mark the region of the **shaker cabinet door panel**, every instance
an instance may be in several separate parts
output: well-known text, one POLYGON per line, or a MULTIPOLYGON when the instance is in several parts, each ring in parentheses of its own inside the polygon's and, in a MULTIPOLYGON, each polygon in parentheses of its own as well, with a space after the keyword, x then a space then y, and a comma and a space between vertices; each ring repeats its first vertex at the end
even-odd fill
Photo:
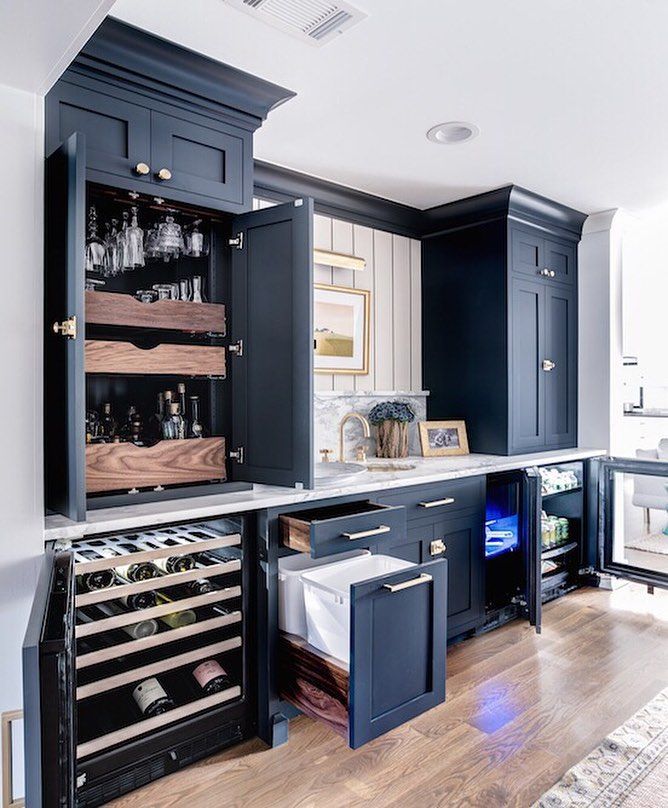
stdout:
POLYGON ((243 355, 231 359, 233 441, 235 449, 243 448, 243 463, 232 463, 234 479, 285 486, 301 483, 308 488, 313 487, 313 337, 312 200, 297 201, 241 215, 233 220, 233 229, 242 249, 232 247, 232 341, 243 343, 243 355))
POLYGON ((150 180, 150 174, 140 175, 134 170, 139 163, 150 164, 150 110, 111 96, 61 81, 50 93, 46 105, 47 123, 46 128, 47 134, 53 141, 47 142, 47 154, 51 152, 74 133, 84 134, 86 141, 86 160, 87 168, 97 172, 101 172, 114 176, 146 182, 150 180))
POLYGON ((570 242, 545 239, 545 268, 549 270, 551 280, 566 283, 573 284, 575 279, 576 255, 576 248, 574 244, 570 242))
POLYGON ((163 184, 167 195, 171 189, 228 202, 241 209, 244 205, 244 173, 250 150, 250 135, 241 131, 225 131, 152 111, 151 116, 151 164, 153 181, 163 184), (162 179, 159 172, 167 170, 172 176, 167 179, 162 179))
POLYGON ((85 206, 86 202, 85 173, 85 137, 75 133, 51 154, 46 161, 45 274, 45 302, 46 326, 44 334, 45 392, 44 442, 45 441, 46 508, 79 522, 85 520, 85 432, 84 309, 85 206), (69 322, 75 328, 71 334, 60 333, 69 322))
POLYGON ((546 444, 551 447, 576 445, 577 388, 577 323, 576 299, 573 290, 555 287, 546 287, 545 304, 545 359, 552 364, 545 366, 551 370, 544 370, 545 392, 545 434, 546 444))
POLYGON ((511 438, 511 450, 515 452, 540 448, 545 445, 545 424, 544 413, 545 391, 542 363, 544 357, 544 336, 545 286, 540 283, 514 279, 512 283, 511 317, 510 374, 511 399, 510 404, 511 438))
POLYGON ((511 267, 513 272, 520 273, 534 277, 542 277, 541 273, 545 268, 545 247, 543 237, 533 232, 521 228, 513 227, 511 231, 511 267))
POLYGON ((351 586, 351 635, 349 708, 350 712, 349 741, 351 747, 356 748, 415 717, 442 702, 445 696, 446 618, 444 604, 447 588, 447 564, 439 560, 351 586))

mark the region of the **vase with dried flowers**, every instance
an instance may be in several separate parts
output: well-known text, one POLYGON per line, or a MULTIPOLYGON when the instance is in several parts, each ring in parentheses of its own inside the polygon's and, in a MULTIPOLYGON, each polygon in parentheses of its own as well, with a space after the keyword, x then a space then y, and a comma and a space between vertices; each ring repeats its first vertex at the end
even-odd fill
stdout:
POLYGON ((387 401, 375 405, 371 410, 368 417, 369 422, 377 427, 377 456, 385 458, 403 458, 408 456, 408 424, 415 420, 415 414, 411 407, 408 403, 396 401, 387 401))

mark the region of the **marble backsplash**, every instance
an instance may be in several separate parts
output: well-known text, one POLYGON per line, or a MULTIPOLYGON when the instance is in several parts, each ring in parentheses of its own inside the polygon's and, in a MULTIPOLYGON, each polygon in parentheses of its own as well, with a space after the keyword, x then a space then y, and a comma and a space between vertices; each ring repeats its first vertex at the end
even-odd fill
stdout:
MULTIPOLYGON (((348 413, 354 411, 366 416, 375 405, 383 401, 394 400, 409 403, 416 414, 416 420, 409 425, 409 453, 413 456, 421 455, 417 423, 426 419, 426 400, 429 392, 412 392, 392 391, 368 392, 356 391, 337 392, 328 391, 314 393, 314 417, 315 457, 317 463, 322 460, 320 449, 332 449, 331 460, 338 460, 339 444, 339 425, 342 418, 348 413)), ((347 459, 354 459, 356 449, 363 441, 361 423, 352 419, 346 424, 344 445, 347 459)), ((375 456, 375 428, 371 426, 372 437, 367 443, 367 453, 369 457, 375 456)))

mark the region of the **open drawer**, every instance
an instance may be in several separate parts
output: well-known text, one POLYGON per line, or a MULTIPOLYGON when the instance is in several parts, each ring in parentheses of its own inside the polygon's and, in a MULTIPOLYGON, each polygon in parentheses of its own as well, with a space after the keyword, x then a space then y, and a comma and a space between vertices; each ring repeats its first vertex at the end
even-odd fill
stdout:
POLYGON ((349 665, 320 651, 298 636, 280 633, 278 674, 280 696, 310 717, 324 723, 346 738, 351 748, 356 748, 443 702, 445 698, 447 560, 437 560, 354 584, 350 588, 350 634, 349 665))
POLYGON ((281 515, 279 519, 282 544, 294 550, 310 553, 311 557, 316 558, 358 548, 374 547, 378 543, 391 538, 398 538, 405 533, 406 525, 405 510, 403 506, 391 506, 368 501, 361 501, 314 508, 281 515))

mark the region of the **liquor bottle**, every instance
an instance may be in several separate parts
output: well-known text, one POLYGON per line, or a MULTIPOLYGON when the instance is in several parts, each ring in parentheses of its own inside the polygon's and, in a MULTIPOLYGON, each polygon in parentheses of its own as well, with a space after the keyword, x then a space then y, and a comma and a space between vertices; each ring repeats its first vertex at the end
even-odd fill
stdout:
POLYGON ((204 429, 200 419, 200 406, 199 396, 190 396, 191 414, 189 425, 189 437, 196 438, 204 438, 204 429))
MULTIPOLYGON (((160 619, 171 628, 181 628, 192 624, 197 621, 197 616, 193 609, 186 609, 174 612, 161 617, 160 619)), ((157 602, 161 604, 170 603, 174 603, 176 608, 178 608, 178 601, 162 592, 156 592, 157 602)))
POLYGON ((181 439, 185 438, 185 422, 180 410, 180 404, 176 402, 170 402, 168 409, 168 416, 163 423, 163 437, 166 439, 181 439))
POLYGON ((183 420, 183 438, 187 437, 188 429, 186 402, 186 388, 184 383, 179 383, 177 387, 181 415, 183 420))
MULTIPOLYGON (((92 591, 106 589, 113 586, 116 582, 116 577, 113 569, 105 569, 93 572, 80 574, 77 578, 77 582, 81 591, 92 591)), ((75 562, 80 563, 105 557, 108 553, 104 553, 104 549, 100 552, 88 549, 82 549, 74 552, 74 558, 75 562)), ((116 555, 112 551, 111 555, 116 555)))
POLYGON ((140 414, 134 405, 129 405, 126 420, 119 433, 122 441, 131 442, 141 446, 143 428, 142 419, 140 414))
POLYGON ((210 659, 201 663, 191 671, 196 682, 205 693, 210 695, 221 691, 231 686, 231 679, 226 671, 216 659, 210 659))
POLYGON ((133 697, 141 713, 144 718, 150 718, 166 712, 175 706, 173 700, 169 697, 157 678, 152 677, 140 683, 133 691, 133 697))
POLYGON ((105 440, 111 442, 117 434, 117 423, 111 412, 111 403, 103 403, 103 413, 100 422, 100 432, 105 440))

